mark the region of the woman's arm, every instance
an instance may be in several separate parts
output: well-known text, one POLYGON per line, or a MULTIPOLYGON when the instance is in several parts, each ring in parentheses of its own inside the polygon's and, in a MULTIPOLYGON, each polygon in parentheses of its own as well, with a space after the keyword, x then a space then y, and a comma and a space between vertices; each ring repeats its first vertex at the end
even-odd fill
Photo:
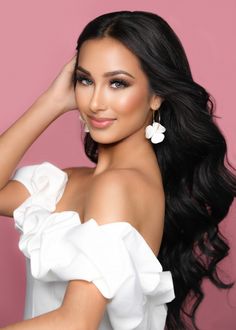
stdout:
POLYGON ((27 150, 48 126, 57 118, 64 113, 68 111, 76 108, 76 104, 73 87, 72 78, 72 74, 75 62, 75 56, 63 68, 60 73, 50 86, 32 105, 17 121, 0 136, 0 214, 4 215, 11 213, 10 210, 15 208, 16 206, 12 197, 14 195, 19 195, 19 199, 22 203, 26 195, 16 183, 11 183, 7 189, 4 189, 8 183, 11 176, 17 165, 27 150), (7 211, 5 209, 5 202, 8 201, 7 211), (13 204, 11 207, 11 200, 13 204))
MULTIPOLYGON (((161 236, 163 219, 162 212, 157 216, 155 237, 158 243, 153 245, 151 235, 145 233, 154 231, 146 214, 142 214, 140 206, 143 203, 148 206, 147 200, 151 197, 152 190, 147 190, 147 184, 141 175, 131 170, 112 170, 99 175, 93 182, 85 203, 84 218, 85 223, 80 224, 76 217, 76 223, 70 219, 65 220, 69 224, 64 226, 62 230, 56 231, 60 228, 52 222, 48 222, 47 232, 53 233, 53 235, 44 235, 42 230, 37 240, 41 242, 37 255, 30 255, 32 262, 40 272, 32 266, 32 271, 37 279, 45 281, 58 279, 63 280, 69 278, 67 288, 60 308, 54 311, 29 320, 18 323, 2 329, 3 330, 97 330, 103 317, 106 306, 109 301, 114 304, 113 298, 124 279, 129 281, 132 271, 128 265, 134 265, 134 261, 127 262, 130 251, 125 252, 125 239, 120 241, 120 232, 116 235, 117 228, 110 232, 108 227, 102 225, 129 221, 133 226, 140 230, 150 247, 157 253, 157 248, 160 244, 159 240, 161 236), (57 259, 59 255, 62 261, 59 268, 57 259), (136 185, 140 187, 140 191, 135 190, 136 185), (68 251, 62 256, 63 250, 68 251), (41 243, 45 250, 43 254, 41 243), (95 219, 95 223, 88 221, 95 219), (129 267, 123 270, 124 265, 129 267), (48 255, 48 247, 51 251, 48 255), (87 281, 81 280, 81 278, 89 280, 87 281), (119 249, 121 255, 117 254, 119 249), (66 263, 62 262, 66 258, 66 263), (127 278, 125 272, 128 272, 127 278)), ((121 306, 117 306, 121 303, 120 297, 115 305, 119 313, 114 312, 114 305, 110 305, 113 315, 113 321, 117 324, 121 306)), ((138 290, 137 296, 139 300, 138 304, 142 304, 140 297, 142 293, 142 287, 136 288, 131 280, 128 292, 137 292, 132 290, 138 290)), ((129 313, 134 308, 130 304, 133 298, 131 293, 128 309, 124 306, 123 312, 124 316, 123 320, 130 317, 129 313)), ((159 264, 153 263, 152 271, 160 272, 159 264)), ((150 255, 150 249, 148 249, 148 256, 156 262, 155 254, 150 255)), ((136 312, 130 318, 137 323, 137 316, 136 312)), ((33 247, 29 237, 27 245, 33 247)), ((25 246, 24 253, 31 253, 25 246)), ((139 308, 138 318, 142 319, 139 308)), ((125 230, 123 236, 126 236, 125 230)))
POLYGON ((1 330, 97 330, 105 310, 106 304, 108 300, 102 296, 100 292, 94 284, 86 281, 74 280, 76 281, 69 281, 62 305, 59 309, 34 318, 10 325, 0 329, 1 330))
POLYGON ((72 329, 68 327, 67 326, 60 317, 59 309, 37 317, 33 319, 27 320, 17 323, 1 328, 0 329, 3 330, 52 330, 56 329, 60 330, 65 329, 72 329))
POLYGON ((8 181, 12 173, 23 156, 28 149, 39 136, 47 127, 50 123, 56 119, 60 113, 60 111, 54 102, 47 94, 43 94, 32 105, 17 121, 0 136, 0 152, 1 156, 0 161, 0 189, 2 189, 8 181))

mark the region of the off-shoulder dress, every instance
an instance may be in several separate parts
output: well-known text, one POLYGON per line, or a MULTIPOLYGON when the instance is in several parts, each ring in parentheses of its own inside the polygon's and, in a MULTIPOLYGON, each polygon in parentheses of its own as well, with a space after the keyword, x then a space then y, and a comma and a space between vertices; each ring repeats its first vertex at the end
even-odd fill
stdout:
POLYGON ((16 170, 12 178, 23 184, 31 195, 14 211, 13 215, 15 226, 20 233, 19 248, 26 257, 27 286, 24 319, 29 319, 56 309, 61 305, 68 281, 77 279, 93 282, 100 291, 103 296, 109 299, 104 315, 98 330, 164 330, 167 312, 167 304, 175 298, 172 277, 170 271, 164 271, 160 263, 143 237, 128 221, 123 221, 100 225, 92 218, 82 224, 79 215, 76 211, 55 212, 56 205, 62 196, 68 179, 67 173, 51 163, 45 162, 36 165, 24 166, 16 170))

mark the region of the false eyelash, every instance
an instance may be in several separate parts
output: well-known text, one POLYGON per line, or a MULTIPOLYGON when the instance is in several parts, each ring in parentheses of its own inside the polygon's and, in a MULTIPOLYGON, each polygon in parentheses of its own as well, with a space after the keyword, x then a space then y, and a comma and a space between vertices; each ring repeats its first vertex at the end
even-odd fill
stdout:
POLYGON ((112 84, 116 82, 118 82, 118 83, 123 85, 124 87, 128 87, 129 85, 125 80, 121 79, 115 79, 110 81, 111 83, 112 84))
MULTIPOLYGON (((129 85, 125 80, 121 79, 114 79, 110 81, 111 84, 116 83, 122 84, 124 87, 128 87, 129 85)), ((82 83, 83 80, 88 80, 92 81, 85 76, 81 75, 76 75, 75 79, 77 79, 75 80, 80 82, 78 83, 82 83)))
POLYGON ((82 80, 91 80, 86 77, 87 76, 79 75, 78 74, 75 76, 75 80, 80 82, 81 84, 82 80))

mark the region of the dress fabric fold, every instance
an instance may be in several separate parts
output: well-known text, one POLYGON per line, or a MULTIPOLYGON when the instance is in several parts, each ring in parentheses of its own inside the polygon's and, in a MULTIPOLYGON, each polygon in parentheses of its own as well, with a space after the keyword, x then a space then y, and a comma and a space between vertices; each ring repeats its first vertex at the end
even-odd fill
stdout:
POLYGON ((15 226, 20 233, 19 248, 26 257, 27 267, 27 288, 25 312, 25 319, 34 317, 53 310, 61 305, 68 281, 73 280, 85 280, 93 283, 99 290, 103 296, 109 299, 99 330, 164 330, 167 312, 167 303, 175 298, 172 277, 170 271, 163 271, 162 266, 140 233, 127 220, 100 225, 92 218, 81 224, 79 213, 72 211, 55 212, 56 206, 63 194, 68 178, 66 173, 48 161, 40 164, 21 167, 15 173, 12 179, 21 182, 31 194, 13 213, 15 226))

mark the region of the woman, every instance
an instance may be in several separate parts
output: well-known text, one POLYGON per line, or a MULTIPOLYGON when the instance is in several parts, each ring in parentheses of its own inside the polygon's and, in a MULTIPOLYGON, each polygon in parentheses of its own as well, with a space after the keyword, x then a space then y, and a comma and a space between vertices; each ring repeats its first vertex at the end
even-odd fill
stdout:
POLYGON ((214 121, 213 104, 205 89, 194 82, 184 50, 178 38, 168 24, 159 16, 149 12, 133 11, 122 11, 102 15, 93 20, 82 31, 77 44, 77 54, 64 67, 51 85, 20 118, 0 138, 1 161, 0 182, 0 209, 2 215, 13 216, 17 227, 21 233, 19 247, 27 259, 27 273, 28 279, 25 320, 2 329, 22 330, 33 329, 88 329, 147 330, 172 329, 188 329, 186 315, 196 330, 195 312, 203 297, 201 283, 204 277, 209 278, 218 288, 228 288, 233 285, 223 283, 216 271, 216 264, 227 255, 229 247, 219 231, 218 224, 226 215, 235 195, 236 176, 223 164, 227 149, 225 139, 214 121), (96 164, 94 168, 69 168, 62 170, 48 162, 22 167, 12 174, 23 155, 36 139, 53 121, 66 112, 77 108, 85 130, 84 142, 86 155, 96 164))

